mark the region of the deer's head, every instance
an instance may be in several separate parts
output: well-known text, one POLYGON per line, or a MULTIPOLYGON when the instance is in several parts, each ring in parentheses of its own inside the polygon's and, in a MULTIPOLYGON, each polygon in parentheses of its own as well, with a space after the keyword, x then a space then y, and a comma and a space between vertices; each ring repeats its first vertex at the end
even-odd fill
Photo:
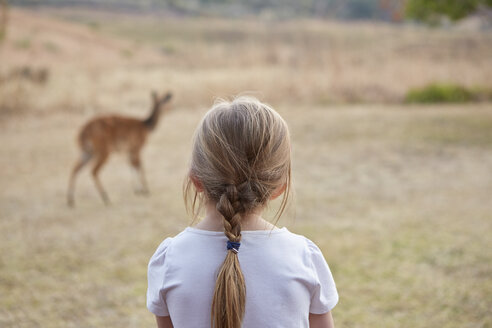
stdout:
POLYGON ((153 108, 156 109, 162 110, 164 108, 169 108, 169 106, 164 106, 170 101, 172 97, 172 93, 170 92, 169 91, 161 95, 159 95, 156 91, 152 91, 151 95, 153 103, 153 108))

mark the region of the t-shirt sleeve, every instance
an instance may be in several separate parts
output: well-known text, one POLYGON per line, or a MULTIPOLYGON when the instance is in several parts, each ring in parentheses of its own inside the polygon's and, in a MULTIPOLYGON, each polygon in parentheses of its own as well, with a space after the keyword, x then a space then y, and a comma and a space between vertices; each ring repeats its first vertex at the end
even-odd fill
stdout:
POLYGON ((312 267, 314 279, 314 283, 312 288, 311 295, 310 313, 317 314, 321 314, 329 312, 334 308, 338 301, 338 294, 332 274, 326 261, 320 249, 312 242, 308 239, 309 254, 311 258, 312 267))
POLYGON ((147 301, 147 306, 148 310, 158 316, 169 316, 163 287, 166 275, 168 264, 168 260, 166 263, 166 257, 172 238, 166 238, 159 246, 149 262, 148 269, 148 278, 147 301))

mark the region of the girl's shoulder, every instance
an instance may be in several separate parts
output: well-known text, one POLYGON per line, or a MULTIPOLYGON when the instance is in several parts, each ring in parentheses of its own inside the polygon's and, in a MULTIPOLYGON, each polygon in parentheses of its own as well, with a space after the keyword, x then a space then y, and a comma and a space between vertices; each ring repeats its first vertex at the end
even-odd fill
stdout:
POLYGON ((281 231, 286 232, 282 234, 277 235, 281 238, 279 239, 284 239, 284 241, 300 248, 304 249, 310 253, 320 253, 321 251, 319 247, 310 239, 303 235, 295 233, 290 231, 286 228, 282 228, 281 231))
POLYGON ((175 236, 173 237, 166 237, 159 245, 153 255, 151 260, 154 258, 158 257, 162 257, 166 255, 176 242, 177 239, 178 241, 182 239, 185 234, 187 230, 188 229, 185 229, 175 236))
MULTIPOLYGON (((276 228, 272 230, 262 230, 242 231, 243 238, 248 239, 266 239, 282 240, 294 243, 300 246, 306 247, 313 251, 318 251, 319 249, 317 245, 313 241, 306 237, 306 236, 289 231, 286 227, 281 228, 276 228)), ((190 239, 196 239, 198 235, 203 238, 217 237, 222 239, 226 237, 223 232, 198 229, 193 227, 188 227, 173 237, 168 237, 163 240, 157 249, 163 251, 170 247, 173 244, 184 242, 186 242, 190 239)))
MULTIPOLYGON (((302 235, 294 233, 284 227, 272 230, 242 231, 242 250, 249 249, 254 252, 259 251, 266 256, 268 255, 273 256, 284 256, 289 255, 290 259, 296 254, 309 262, 317 262, 325 260, 321 250, 313 241, 302 235)), ((178 258, 182 258, 188 255, 199 253, 206 249, 207 253, 200 256, 209 256, 209 254, 219 254, 226 242, 226 238, 223 232, 204 230, 188 227, 175 236, 166 238, 160 243, 151 259, 154 264, 163 264, 164 259, 172 257, 174 253, 179 254, 178 258)))
POLYGON ((289 231, 286 235, 289 243, 293 245, 295 244, 297 248, 301 250, 307 258, 311 261, 317 262, 321 260, 325 261, 323 254, 321 250, 315 242, 303 235, 294 233, 289 231))

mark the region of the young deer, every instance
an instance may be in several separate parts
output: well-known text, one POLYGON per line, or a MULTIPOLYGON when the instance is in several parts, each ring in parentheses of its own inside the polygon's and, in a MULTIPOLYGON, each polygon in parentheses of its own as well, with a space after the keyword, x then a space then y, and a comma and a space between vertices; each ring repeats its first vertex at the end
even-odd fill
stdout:
POLYGON ((148 189, 140 158, 140 153, 142 148, 145 144, 148 134, 155 128, 162 113, 169 110, 169 104, 172 94, 168 92, 162 97, 158 96, 156 92, 152 92, 153 107, 151 113, 147 118, 142 120, 134 118, 116 115, 97 117, 87 122, 81 129, 78 135, 78 144, 82 151, 81 156, 73 168, 70 178, 67 198, 69 207, 74 205, 74 198, 75 180, 78 173, 84 166, 92 160, 93 161, 92 174, 96 187, 105 204, 109 204, 109 199, 98 177, 98 173, 107 160, 110 154, 115 151, 120 151, 128 154, 130 163, 133 169, 138 173, 140 180, 140 189, 135 189, 135 193, 148 194, 148 189))

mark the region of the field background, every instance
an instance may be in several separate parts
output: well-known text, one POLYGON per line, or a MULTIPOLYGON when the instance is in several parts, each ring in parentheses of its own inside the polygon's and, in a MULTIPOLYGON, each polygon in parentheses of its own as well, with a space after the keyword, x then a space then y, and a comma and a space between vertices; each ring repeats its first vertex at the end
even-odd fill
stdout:
POLYGON ((295 198, 279 225, 309 237, 321 247, 336 280, 341 300, 333 312, 337 327, 491 327, 492 323, 492 108, 491 103, 440 105, 403 105, 407 90, 434 82, 453 82, 469 87, 492 87, 492 33, 462 28, 432 29, 419 26, 364 22, 346 23, 311 19, 281 20, 194 18, 100 13, 92 10, 54 9, 11 9, 7 38, 0 48, 0 327, 152 327, 155 320, 145 307, 146 263, 161 240, 177 233, 190 223, 183 204, 181 192, 193 129, 215 98, 247 93, 272 104, 286 120, 292 130, 295 198), (100 175, 113 205, 104 207, 86 170, 79 176, 74 210, 64 204, 69 172, 78 155, 75 142, 78 127, 94 115, 111 112, 143 117, 150 111, 150 90, 174 92, 173 109, 163 118, 142 154, 151 190, 149 198, 133 195, 130 171, 123 156, 114 155, 100 175), (15 71, 23 67, 48 70, 48 78, 44 83, 15 71))

